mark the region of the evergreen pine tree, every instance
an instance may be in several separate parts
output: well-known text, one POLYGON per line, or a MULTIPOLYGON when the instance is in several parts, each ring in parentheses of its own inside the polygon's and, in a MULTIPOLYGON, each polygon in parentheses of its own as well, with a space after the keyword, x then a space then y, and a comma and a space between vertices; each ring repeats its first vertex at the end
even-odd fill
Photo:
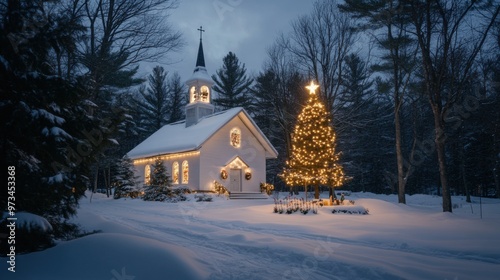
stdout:
POLYGON ((312 84, 306 88, 310 89, 309 100, 298 117, 292 137, 292 148, 290 156, 281 175, 288 186, 306 185, 313 185, 315 188, 315 199, 319 198, 319 185, 329 185, 331 188, 341 186, 345 180, 342 166, 338 165, 339 155, 335 151, 335 135, 330 116, 324 105, 315 92, 317 85, 312 84))
POLYGON ((133 165, 131 159, 126 156, 116 165, 115 175, 113 185, 115 187, 114 198, 116 199, 124 197, 128 197, 135 198, 139 196, 139 190, 137 187, 137 178, 134 174, 133 165))
MULTIPOLYGON (((64 51, 68 57, 76 56, 77 37, 82 34, 83 27, 77 18, 72 18, 67 6, 47 1, 8 1, 3 4, 0 10, 0 82, 0 118, 4 121, 0 122, 0 160, 3 166, 10 166, 11 174, 15 174, 16 210, 30 212, 44 217, 50 222, 54 230, 50 238, 66 238, 77 231, 77 226, 68 224, 68 219, 76 213, 79 200, 84 194, 89 185, 88 174, 97 154, 101 153, 100 142, 107 138, 107 134, 99 125, 100 120, 89 116, 88 109, 92 104, 88 99, 88 92, 83 90, 80 77, 74 76, 69 70, 67 75, 59 75, 63 72, 57 55, 64 51)), ((38 239, 24 240, 18 239, 20 253, 22 244, 37 243, 38 239)), ((0 203, 3 209, 7 209, 7 195, 0 195, 0 203)), ((107 127, 114 127, 114 122, 108 120, 107 127)), ((45 245, 39 244, 38 249, 45 245)))
POLYGON ((171 186, 171 182, 170 177, 164 165, 162 160, 158 158, 155 161, 150 179, 149 186, 146 187, 144 192, 143 200, 150 201, 164 201, 168 199, 172 196, 172 191, 168 188, 171 186))
POLYGON ((162 187, 166 187, 171 185, 170 177, 165 166, 164 165, 162 160, 160 159, 156 159, 154 164, 153 167, 153 172, 152 170, 150 185, 162 187))
POLYGON ((166 81, 167 73, 162 66, 156 66, 148 77, 149 84, 147 89, 140 92, 142 98, 137 103, 138 110, 140 111, 142 121, 141 125, 146 134, 150 135, 159 129, 167 123, 169 111, 168 97, 168 93, 166 81))
POLYGON ((180 120, 184 118, 184 112, 183 108, 187 102, 185 92, 185 88, 181 82, 181 77, 177 72, 173 72, 175 73, 169 78, 168 85, 170 105, 169 113, 170 115, 169 120, 169 124, 180 120))
MULTIPOLYGON (((341 94, 338 99, 339 103, 338 109, 335 111, 336 115, 335 122, 337 132, 345 131, 349 133, 339 133, 337 139, 337 148, 350 152, 342 157, 343 166, 346 173, 355 178, 347 183, 348 187, 365 190, 369 187, 372 192, 376 188, 382 188, 388 185, 382 180, 383 187, 379 185, 377 180, 384 177, 379 176, 386 167, 386 164, 393 163, 386 160, 388 155, 384 153, 386 144, 379 144, 377 149, 373 149, 372 144, 386 137, 392 137, 391 129, 380 129, 387 126, 387 114, 381 114, 380 112, 386 110, 391 110, 390 104, 384 103, 375 103, 375 95, 373 89, 373 80, 370 79, 370 73, 368 69, 368 65, 356 54, 350 54, 345 59, 344 68, 342 78, 342 87, 341 94)), ((391 148, 388 152, 392 152, 391 148)))
POLYGON ((212 75, 212 79, 216 82, 213 88, 218 94, 218 98, 214 98, 214 103, 222 110, 240 106, 248 109, 251 105, 251 98, 248 93, 250 85, 254 82, 252 79, 247 77, 245 65, 240 63, 239 60, 234 53, 230 52, 223 59, 223 67, 216 71, 216 75, 212 75))

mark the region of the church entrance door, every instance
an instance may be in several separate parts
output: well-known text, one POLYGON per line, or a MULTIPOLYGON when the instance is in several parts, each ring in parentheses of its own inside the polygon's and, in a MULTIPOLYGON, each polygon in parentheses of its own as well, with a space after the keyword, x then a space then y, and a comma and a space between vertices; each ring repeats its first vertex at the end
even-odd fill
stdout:
POLYGON ((230 191, 233 192, 241 192, 241 169, 230 169, 230 191))

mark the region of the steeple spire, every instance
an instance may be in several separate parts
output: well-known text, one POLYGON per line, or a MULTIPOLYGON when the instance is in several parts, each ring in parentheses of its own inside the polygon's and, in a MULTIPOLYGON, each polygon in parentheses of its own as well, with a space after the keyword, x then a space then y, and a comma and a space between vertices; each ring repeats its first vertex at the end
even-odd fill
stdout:
POLYGON ((214 82, 211 77, 207 72, 205 64, 202 41, 202 35, 204 31, 201 25, 198 30, 200 33, 200 40, 198 53, 197 57, 196 66, 190 79, 185 82, 189 89, 188 91, 189 101, 185 108, 186 118, 185 123, 186 127, 197 124, 203 117, 214 113, 214 106, 211 102, 211 93, 214 82))
POLYGON ((202 26, 196 30, 200 31, 200 40, 199 47, 196 64, 196 67, 201 66, 201 67, 205 67, 205 63, 203 50, 202 41, 202 32, 205 32, 205 30, 203 30, 202 26))

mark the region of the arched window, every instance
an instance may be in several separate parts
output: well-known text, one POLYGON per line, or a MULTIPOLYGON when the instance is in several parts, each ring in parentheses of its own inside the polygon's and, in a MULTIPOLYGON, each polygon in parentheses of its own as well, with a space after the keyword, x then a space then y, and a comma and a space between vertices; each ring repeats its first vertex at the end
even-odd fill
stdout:
POLYGON ((200 92, 200 97, 201 101, 206 102, 208 103, 209 101, 209 88, 206 86, 202 86, 200 92))
POLYGON ((172 167, 173 175, 173 184, 179 184, 179 164, 178 162, 174 162, 172 167))
POLYGON ((144 178, 145 178, 144 184, 147 185, 149 185, 151 181, 151 169, 150 165, 146 165, 145 167, 145 171, 144 175, 145 174, 144 178))
POLYGON ((183 184, 187 184, 189 180, 189 165, 187 161, 185 159, 182 164, 182 182, 183 184))
POLYGON ((194 102, 198 100, 197 92, 196 91, 196 87, 194 86, 193 85, 190 89, 190 103, 194 102))
POLYGON ((241 131, 237 128, 235 128, 231 130, 230 135, 230 142, 233 147, 239 148, 241 144, 241 131))

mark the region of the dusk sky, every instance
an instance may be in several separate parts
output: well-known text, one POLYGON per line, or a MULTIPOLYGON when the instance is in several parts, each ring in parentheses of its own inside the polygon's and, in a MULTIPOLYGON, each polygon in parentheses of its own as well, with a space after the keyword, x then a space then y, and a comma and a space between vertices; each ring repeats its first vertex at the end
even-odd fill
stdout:
MULTIPOLYGON (((273 1, 261 0, 191 0, 187 1, 180 1, 178 8, 172 11, 169 21, 175 29, 181 31, 186 44, 180 52, 170 56, 170 61, 176 63, 169 65, 161 65, 170 72, 178 71, 183 81, 189 78, 194 68, 199 41, 199 33, 197 29, 201 26, 207 31, 203 33, 203 43, 207 70, 211 75, 222 66, 222 59, 230 51, 236 54, 239 59, 246 66, 248 74, 257 73, 262 70, 262 65, 267 57, 266 49, 274 42, 276 37, 282 32, 286 33, 290 31, 292 21, 301 15, 308 14, 312 9, 313 1, 299 1, 277 0, 273 1)), ((150 64, 150 67, 144 67, 148 75, 155 64, 150 64)))

